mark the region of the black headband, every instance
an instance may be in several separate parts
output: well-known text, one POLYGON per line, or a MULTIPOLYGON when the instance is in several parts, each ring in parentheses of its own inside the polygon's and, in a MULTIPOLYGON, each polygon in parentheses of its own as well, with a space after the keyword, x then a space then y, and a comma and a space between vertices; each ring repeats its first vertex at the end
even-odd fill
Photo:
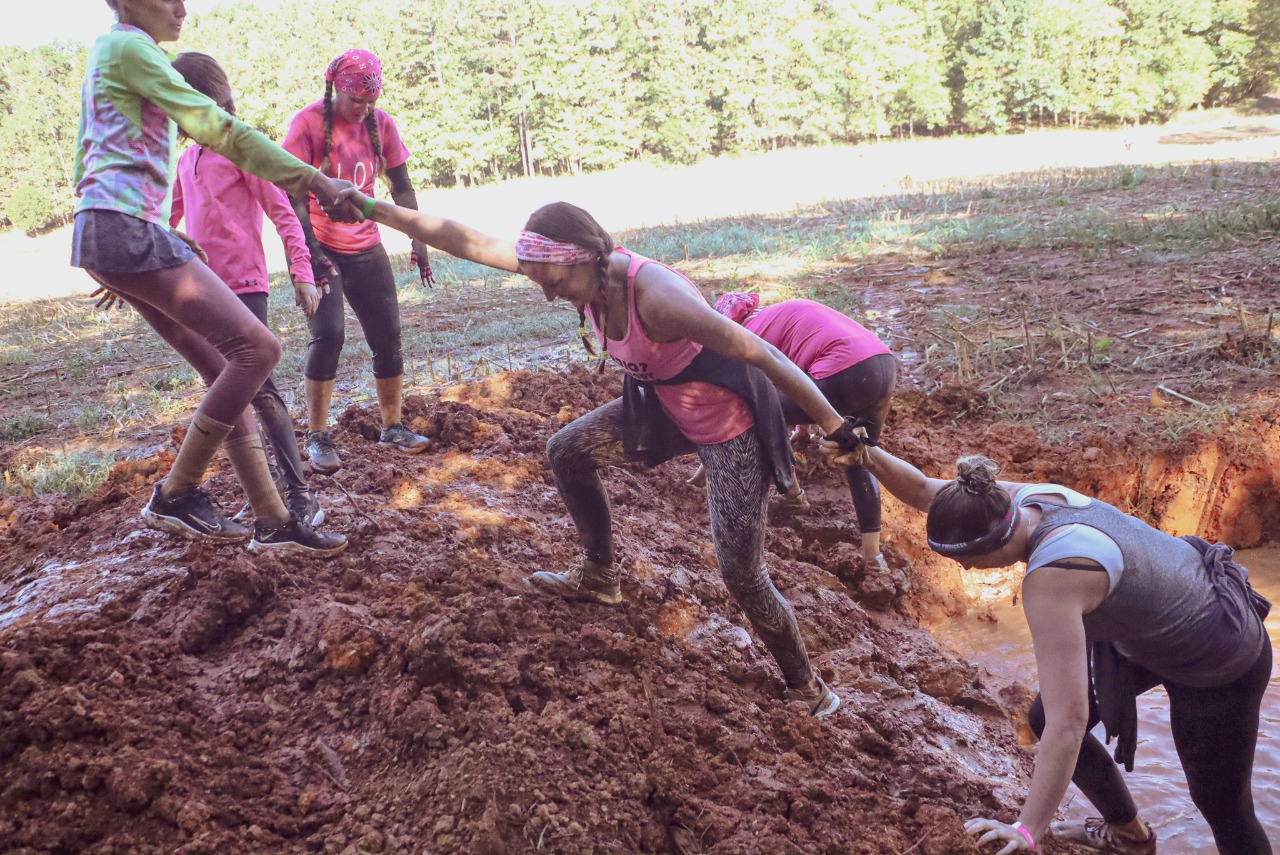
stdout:
POLYGON ((938 554, 948 557, 957 557, 977 555, 992 552, 1006 545, 1012 538, 1020 519, 1019 507, 1012 502, 1010 508, 1003 520, 986 533, 973 540, 959 543, 941 543, 930 537, 927 541, 930 548, 938 554))

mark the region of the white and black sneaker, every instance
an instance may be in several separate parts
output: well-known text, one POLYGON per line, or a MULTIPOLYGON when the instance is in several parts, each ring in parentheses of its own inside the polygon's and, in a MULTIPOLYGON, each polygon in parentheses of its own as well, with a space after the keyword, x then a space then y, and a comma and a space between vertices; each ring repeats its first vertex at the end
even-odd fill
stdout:
POLYGON ((253 538, 247 548, 251 553, 258 554, 269 551, 300 552, 320 557, 337 555, 347 548, 348 542, 346 536, 320 532, 304 519, 292 514, 287 522, 278 526, 269 526, 259 521, 254 523, 253 538))
POLYGON ((198 486, 189 487, 167 498, 162 496, 160 482, 154 485, 152 498, 140 513, 150 528, 181 534, 191 538, 225 542, 242 542, 249 536, 249 529, 225 518, 214 506, 207 494, 198 486))

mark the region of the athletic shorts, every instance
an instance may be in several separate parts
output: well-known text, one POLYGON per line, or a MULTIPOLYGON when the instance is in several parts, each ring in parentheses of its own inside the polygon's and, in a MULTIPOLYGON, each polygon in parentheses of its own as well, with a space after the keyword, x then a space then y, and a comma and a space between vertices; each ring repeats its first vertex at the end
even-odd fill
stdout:
POLYGON ((177 267, 197 257, 188 245, 169 231, 156 224, 119 212, 100 209, 90 209, 76 213, 74 223, 71 265, 76 267, 106 273, 141 273, 177 267))

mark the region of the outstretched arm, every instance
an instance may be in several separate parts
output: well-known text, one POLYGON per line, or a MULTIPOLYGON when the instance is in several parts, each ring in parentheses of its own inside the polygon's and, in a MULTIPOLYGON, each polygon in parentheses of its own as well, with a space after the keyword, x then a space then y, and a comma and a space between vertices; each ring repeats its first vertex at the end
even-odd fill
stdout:
POLYGON ((920 511, 927 511, 938 492, 951 481, 927 477, 917 468, 878 447, 866 447, 863 466, 880 482, 880 484, 900 501, 920 511))
POLYGON ((843 426, 844 419, 830 404, 805 373, 776 348, 714 310, 699 296, 693 293, 679 275, 659 264, 647 264, 637 274, 636 304, 639 318, 650 338, 657 342, 689 339, 723 355, 744 361, 760 369, 776 387, 803 409, 827 435, 843 426))
POLYGON ((351 203, 371 219, 457 257, 503 270, 518 272, 519 263, 515 253, 515 243, 489 235, 457 221, 402 207, 388 202, 371 200, 353 188, 343 192, 342 199, 351 203))

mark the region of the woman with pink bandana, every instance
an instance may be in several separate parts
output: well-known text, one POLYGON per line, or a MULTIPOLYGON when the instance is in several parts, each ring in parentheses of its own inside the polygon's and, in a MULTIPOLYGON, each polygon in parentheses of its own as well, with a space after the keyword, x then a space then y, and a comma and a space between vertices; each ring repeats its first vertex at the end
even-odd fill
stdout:
POLYGON ((841 702, 812 666, 791 605, 774 586, 763 561, 767 494, 770 484, 784 494, 793 483, 793 461, 778 396, 780 390, 841 447, 858 448, 854 425, 836 413, 809 378, 776 349, 714 311, 689 279, 665 265, 615 245, 609 233, 585 210, 560 201, 534 211, 517 242, 502 240, 452 220, 391 205, 348 190, 343 200, 360 207, 366 216, 461 258, 525 275, 539 285, 548 300, 564 299, 578 309, 585 342, 588 317, 602 350, 625 371, 623 397, 594 410, 559 430, 548 442, 549 464, 576 528, 586 559, 566 572, 538 571, 529 581, 555 596, 613 606, 622 603, 620 569, 615 561, 609 504, 598 470, 635 461, 654 465, 682 454, 697 453, 705 467, 712 536, 722 580, 781 669, 788 699, 803 702, 816 718, 835 712, 841 702))
MULTIPOLYGON (((723 295, 716 303, 716 310, 774 346, 813 379, 816 386, 840 414, 856 419, 867 435, 868 444, 877 444, 889 410, 897 372, 896 359, 874 333, 832 308, 810 300, 792 299, 761 308, 759 295, 735 292, 723 295)), ((869 567, 886 568, 880 550, 881 506, 878 483, 861 465, 846 466, 846 475, 862 539, 861 552, 869 567)), ((783 395, 783 412, 789 426, 807 424, 809 419, 805 411, 783 395)))
MULTIPOLYGON (((342 466, 327 425, 340 353, 344 342, 344 300, 350 303, 371 350, 376 392, 383 427, 379 444, 415 454, 424 451, 431 441, 407 428, 402 422, 403 366, 400 317, 394 275, 377 226, 372 221, 354 224, 334 221, 314 197, 294 196, 292 201, 304 228, 317 281, 327 281, 329 289, 309 323, 311 337, 305 369, 309 428, 307 450, 313 470, 329 475, 342 466)), ((366 195, 373 195, 375 176, 384 175, 397 205, 416 210, 418 201, 407 170, 409 154, 391 117, 375 105, 382 92, 382 71, 379 59, 369 51, 354 49, 337 56, 325 70, 325 97, 300 111, 291 122, 283 146, 301 160, 319 168, 323 174, 353 182, 366 195)), ((425 245, 414 241, 412 259, 425 283, 433 283, 425 245)))

